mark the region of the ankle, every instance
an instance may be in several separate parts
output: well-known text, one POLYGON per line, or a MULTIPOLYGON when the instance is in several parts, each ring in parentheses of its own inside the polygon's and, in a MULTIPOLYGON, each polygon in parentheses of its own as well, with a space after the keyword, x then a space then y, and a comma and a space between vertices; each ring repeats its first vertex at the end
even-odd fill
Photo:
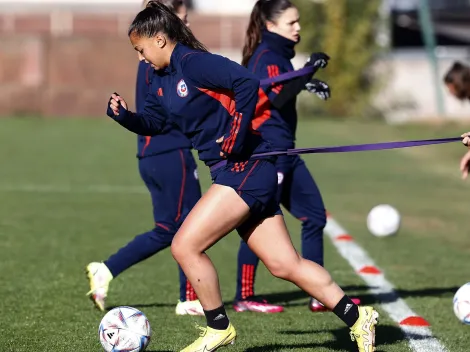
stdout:
POLYGON ((207 326, 213 329, 220 330, 225 330, 228 328, 229 324, 229 320, 224 307, 223 305, 213 310, 204 310, 204 313, 206 317, 207 322, 207 326))
POLYGON ((359 317, 359 307, 345 294, 343 297, 337 304, 332 311, 349 327, 353 327, 359 317))

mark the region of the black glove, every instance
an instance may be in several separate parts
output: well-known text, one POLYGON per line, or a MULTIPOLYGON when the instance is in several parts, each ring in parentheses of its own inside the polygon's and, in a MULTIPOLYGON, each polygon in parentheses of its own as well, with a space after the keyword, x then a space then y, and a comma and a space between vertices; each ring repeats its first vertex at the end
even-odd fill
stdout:
POLYGON ((316 52, 318 53, 312 53, 310 57, 308 59, 306 65, 311 65, 315 67, 321 68, 325 68, 327 65, 330 58, 327 54, 320 52, 316 52))
POLYGON ((306 85, 305 86, 309 93, 316 94, 320 99, 324 100, 328 100, 331 96, 330 88, 329 88, 328 84, 320 80, 316 79, 312 79, 310 82, 306 83, 306 85))

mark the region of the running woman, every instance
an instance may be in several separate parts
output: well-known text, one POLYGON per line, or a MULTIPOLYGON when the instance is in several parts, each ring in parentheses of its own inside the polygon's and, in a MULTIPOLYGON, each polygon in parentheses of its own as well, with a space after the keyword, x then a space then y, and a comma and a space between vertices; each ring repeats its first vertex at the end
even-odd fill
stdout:
POLYGON ((351 337, 356 341, 360 352, 375 350, 375 328, 379 314, 371 307, 358 307, 332 279, 329 273, 321 266, 300 256, 293 246, 277 201, 277 172, 272 158, 255 157, 254 154, 272 151, 271 147, 254 128, 260 115, 255 113, 258 100, 259 80, 244 67, 226 58, 209 53, 177 16, 159 3, 151 1, 149 7, 140 12, 133 21, 128 32, 132 46, 140 55, 140 59, 152 63, 161 79, 152 81, 150 92, 157 92, 161 89, 162 94, 150 93, 147 98, 143 113, 130 113, 124 99, 116 93, 112 94, 108 104, 107 114, 122 126, 135 133, 143 135, 158 135, 168 123, 176 124, 191 141, 193 146, 198 152, 200 160, 210 167, 213 184, 189 213, 173 240, 171 247, 172 253, 193 286, 204 310, 207 326, 196 341, 182 350, 183 352, 212 351, 234 342, 237 334, 227 315, 222 302, 217 272, 206 251, 235 228, 273 275, 293 283, 333 311, 351 329, 351 337))

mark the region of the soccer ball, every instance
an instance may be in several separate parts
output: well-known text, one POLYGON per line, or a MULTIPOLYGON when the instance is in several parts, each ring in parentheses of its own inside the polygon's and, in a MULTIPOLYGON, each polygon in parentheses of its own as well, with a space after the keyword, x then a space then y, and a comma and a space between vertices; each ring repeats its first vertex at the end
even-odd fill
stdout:
POLYGON ((136 352, 144 351, 150 342, 151 334, 151 328, 149 322, 143 313, 135 308, 123 306, 112 309, 103 317, 99 327, 99 336, 101 344, 106 352, 117 352, 121 351, 136 352))
POLYGON ((399 212, 395 208, 390 205, 386 204, 382 204, 374 207, 369 213, 367 217, 367 227, 370 233, 378 237, 384 237, 396 234, 400 226, 401 218, 399 212))
POLYGON ((454 296, 453 302, 453 306, 454 312, 456 316, 461 322, 465 324, 470 325, 470 283, 466 283, 465 285, 461 286, 454 296))

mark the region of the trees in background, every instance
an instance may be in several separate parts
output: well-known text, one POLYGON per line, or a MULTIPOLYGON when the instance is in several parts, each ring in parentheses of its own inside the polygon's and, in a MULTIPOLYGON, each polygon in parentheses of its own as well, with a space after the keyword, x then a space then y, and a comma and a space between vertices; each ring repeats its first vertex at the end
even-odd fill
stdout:
POLYGON ((379 52, 376 37, 379 21, 379 12, 380 0, 293 0, 300 11, 302 30, 302 40, 298 47, 298 51, 309 53, 316 51, 323 51, 331 57, 328 67, 317 74, 317 78, 327 81, 332 91, 332 98, 326 103, 311 98, 301 97, 298 107, 304 112, 334 116, 361 116, 369 115, 372 109, 371 98, 379 80, 373 73, 371 65, 375 57, 379 52))

